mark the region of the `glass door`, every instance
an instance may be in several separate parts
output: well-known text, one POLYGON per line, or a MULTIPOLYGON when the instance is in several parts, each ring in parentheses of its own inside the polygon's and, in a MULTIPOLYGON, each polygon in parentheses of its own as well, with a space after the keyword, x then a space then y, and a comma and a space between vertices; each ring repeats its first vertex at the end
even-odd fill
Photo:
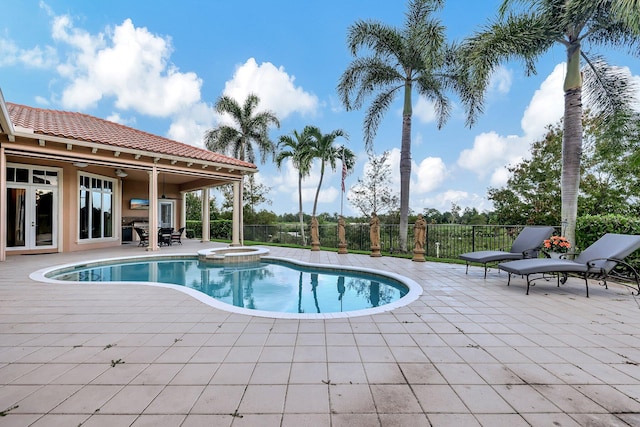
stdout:
POLYGON ((6 249, 30 249, 55 248, 57 244, 57 224, 56 220, 58 184, 58 172, 53 170, 33 169, 27 166, 21 167, 14 167, 10 164, 7 168, 7 213, 6 217, 7 233, 6 249))
POLYGON ((26 188, 7 188, 7 248, 20 247, 26 247, 26 188))
POLYGON ((175 202, 172 200, 165 200, 161 199, 158 203, 158 209, 159 227, 166 228, 173 228, 175 220, 174 219, 174 210, 175 202))

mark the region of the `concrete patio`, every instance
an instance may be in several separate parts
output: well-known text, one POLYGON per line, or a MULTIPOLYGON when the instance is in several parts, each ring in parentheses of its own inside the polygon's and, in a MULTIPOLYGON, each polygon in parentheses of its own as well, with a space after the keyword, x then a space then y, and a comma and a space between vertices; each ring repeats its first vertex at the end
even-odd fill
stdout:
MULTIPOLYGON (((613 285, 607 290, 595 283, 587 300, 583 283, 576 278, 558 289, 554 282, 540 283, 526 296, 524 279, 514 278, 507 288, 507 275, 492 268, 484 281, 482 267, 472 267, 467 276, 463 265, 412 262, 404 259, 277 248, 269 248, 272 255, 318 263, 376 268, 404 275, 420 283, 425 290, 421 298, 407 306, 387 313, 344 319, 318 320, 275 319, 234 314, 210 307, 179 291, 142 285, 45 284, 29 280, 29 274, 44 267, 99 258, 148 254, 140 247, 127 245, 111 250, 45 255, 10 256, 0 267, 0 416, 0 426, 352 426, 640 426, 640 303, 629 289, 613 285)), ((160 253, 185 253, 222 245, 185 240, 185 246, 162 247, 160 253)))

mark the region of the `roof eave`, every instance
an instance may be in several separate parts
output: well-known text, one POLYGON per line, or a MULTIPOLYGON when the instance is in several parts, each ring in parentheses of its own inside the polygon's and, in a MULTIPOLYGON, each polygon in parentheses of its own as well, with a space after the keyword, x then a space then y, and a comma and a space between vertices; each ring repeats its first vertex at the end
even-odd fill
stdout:
POLYGON ((145 157, 153 159, 156 163, 161 160, 165 160, 173 164, 176 162, 182 162, 189 165, 198 165, 203 169, 210 168, 218 170, 223 168, 229 170, 229 172, 238 171, 243 174, 253 173, 257 173, 257 167, 253 168, 237 165, 194 158, 171 155, 154 152, 114 146, 97 142, 92 142, 36 133, 32 129, 20 128, 12 133, 16 136, 31 139, 35 139, 42 143, 51 142, 55 143, 88 148, 122 154, 129 154, 133 156, 145 157))
POLYGON ((10 117, 1 89, 0 90, 0 127, 3 133, 7 134, 9 141, 14 142, 15 140, 15 130, 11 121, 10 117))

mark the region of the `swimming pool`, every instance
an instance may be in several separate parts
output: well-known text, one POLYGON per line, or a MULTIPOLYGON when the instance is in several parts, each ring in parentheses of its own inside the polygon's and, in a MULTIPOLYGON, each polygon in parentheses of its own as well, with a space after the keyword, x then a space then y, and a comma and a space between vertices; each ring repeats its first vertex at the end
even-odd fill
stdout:
POLYGON ((406 278, 392 274, 370 270, 306 264, 298 261, 268 257, 259 262, 229 265, 212 265, 192 256, 152 256, 129 259, 114 259, 57 267, 38 272, 44 281, 59 282, 108 282, 149 284, 173 288, 185 292, 210 305, 229 311, 260 316, 295 318, 318 317, 324 318, 371 314, 402 306, 416 299, 422 291, 420 286, 406 278))

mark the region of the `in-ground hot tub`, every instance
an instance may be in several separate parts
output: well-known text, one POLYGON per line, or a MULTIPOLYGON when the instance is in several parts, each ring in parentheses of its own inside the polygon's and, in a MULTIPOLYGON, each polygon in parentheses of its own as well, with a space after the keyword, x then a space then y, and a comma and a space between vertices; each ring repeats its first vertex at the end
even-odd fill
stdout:
POLYGON ((268 254, 269 250, 262 247, 241 246, 237 247, 210 248, 198 251, 198 256, 200 261, 209 262, 219 264, 234 264, 259 262, 262 256, 268 254))

